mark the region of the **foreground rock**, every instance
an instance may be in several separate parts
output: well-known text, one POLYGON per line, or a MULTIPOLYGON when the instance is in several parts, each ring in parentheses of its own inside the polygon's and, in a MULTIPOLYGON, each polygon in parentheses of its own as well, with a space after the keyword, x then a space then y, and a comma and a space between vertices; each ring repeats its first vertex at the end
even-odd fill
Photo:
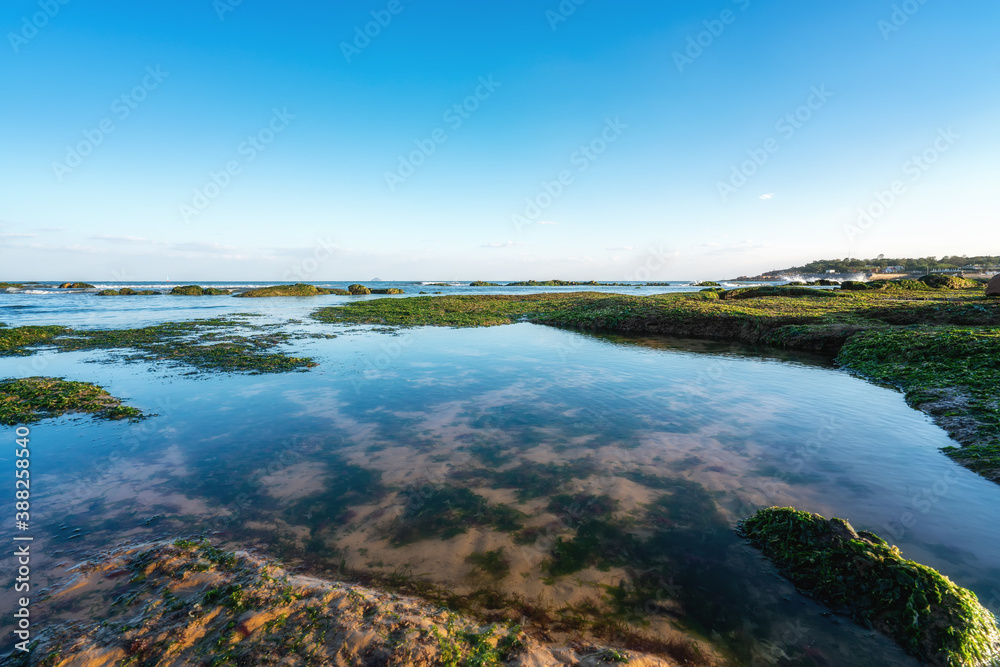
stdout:
POLYGON ((986 296, 1000 296, 1000 273, 991 279, 988 284, 986 288, 986 296))
POLYGON ((414 599, 359 586, 290 575, 272 563, 243 552, 229 553, 203 543, 179 540, 173 543, 123 547, 74 567, 70 579, 38 606, 46 621, 29 657, 14 650, 0 665, 28 664, 55 667, 74 665, 354 665, 358 666, 503 665, 596 665, 628 661, 630 665, 666 667, 673 664, 662 659, 593 646, 545 647, 515 625, 482 624, 414 599), (75 619, 60 621, 50 615, 66 610, 75 619))
POLYGON ((333 289, 319 288, 313 285, 299 283, 292 285, 282 285, 253 289, 233 295, 237 297, 248 298, 275 297, 295 297, 329 295, 349 295, 348 291, 337 289, 333 289))
POLYGON ((741 524, 741 533, 759 547, 800 590, 838 611, 849 615, 861 625, 874 628, 890 637, 926 664, 945 667, 985 667, 1000 662, 1000 635, 993 615, 980 605, 974 593, 958 586, 931 568, 904 559, 897 548, 868 532, 857 533, 845 520, 833 518, 828 521, 821 516, 788 508, 773 507, 761 510, 741 524))

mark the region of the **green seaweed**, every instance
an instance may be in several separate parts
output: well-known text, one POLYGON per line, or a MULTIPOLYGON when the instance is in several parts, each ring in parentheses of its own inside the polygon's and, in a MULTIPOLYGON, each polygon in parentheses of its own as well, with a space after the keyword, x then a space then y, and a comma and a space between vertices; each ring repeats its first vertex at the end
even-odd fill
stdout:
POLYGON ((35 422, 69 413, 88 413, 99 419, 137 421, 147 417, 140 410, 122 405, 122 401, 112 396, 103 388, 89 383, 69 381, 60 378, 38 377, 0 380, 0 424, 11 426, 35 422))
POLYGON ((899 550, 871 533, 857 532, 843 519, 826 520, 822 516, 787 508, 772 507, 761 510, 741 523, 740 532, 763 551, 797 587, 835 610, 849 615, 859 624, 876 629, 892 638, 906 650, 928 664, 952 667, 993 665, 1000 659, 1000 636, 994 616, 980 605, 974 593, 958 586, 933 569, 903 558, 899 550))
POLYGON ((313 285, 299 283, 292 285, 281 285, 252 289, 234 295, 235 297, 246 298, 281 297, 301 297, 325 295, 347 295, 348 291, 332 288, 320 288, 313 285))
POLYGON ((25 326, 14 328, 10 328, 5 325, 0 325, 0 356, 31 355, 29 348, 51 341, 55 337, 68 331, 67 327, 57 326, 25 326))
POLYGON ((171 322, 135 329, 85 330, 63 330, 63 335, 51 339, 52 343, 64 351, 103 349, 124 349, 134 351, 137 358, 182 363, 203 370, 252 373, 278 373, 309 368, 317 365, 311 359, 294 357, 270 350, 290 339, 288 334, 266 332, 264 327, 250 325, 238 319, 222 318, 182 322, 171 322), (237 335, 235 331, 247 328, 264 332, 251 335, 237 335))

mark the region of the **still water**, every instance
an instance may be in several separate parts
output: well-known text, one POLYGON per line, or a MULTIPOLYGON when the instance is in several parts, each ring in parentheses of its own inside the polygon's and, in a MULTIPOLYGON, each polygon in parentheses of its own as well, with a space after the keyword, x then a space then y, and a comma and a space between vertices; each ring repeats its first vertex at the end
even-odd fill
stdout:
MULTIPOLYGON (((721 343, 583 334, 527 324, 472 330, 423 328, 393 332, 314 324, 303 319, 318 303, 308 299, 234 300, 266 321, 296 320, 287 331, 336 333, 337 338, 299 340, 287 349, 320 362, 313 370, 279 375, 229 375, 116 359, 105 352, 51 353, 0 359, 0 377, 47 375, 94 382, 156 417, 137 424, 106 423, 73 416, 32 426, 36 543, 47 575, 56 578, 81 557, 124 540, 205 533, 234 547, 252 547, 318 574, 368 577, 410 588, 430 585, 435 596, 544 627, 555 641, 615 626, 668 641, 692 635, 740 664, 813 665, 916 665, 888 640, 835 616, 797 592, 732 531, 736 522, 761 506, 785 505, 846 519, 891 541, 909 558, 939 569, 996 611, 1000 598, 1000 535, 990 512, 1000 500, 1000 488, 955 465, 938 451, 949 438, 894 392, 851 377, 819 358, 754 350, 721 343)), ((0 303, 7 324, 72 322, 83 313, 40 304, 12 294, 0 303)), ((213 316, 187 301, 183 309, 150 304, 142 323, 213 316)))

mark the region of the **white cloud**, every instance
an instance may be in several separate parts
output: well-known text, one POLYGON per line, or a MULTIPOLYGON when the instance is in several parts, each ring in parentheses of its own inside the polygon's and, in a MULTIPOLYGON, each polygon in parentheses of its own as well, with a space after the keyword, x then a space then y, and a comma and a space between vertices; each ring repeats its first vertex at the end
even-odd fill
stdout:
POLYGON ((20 239, 33 238, 37 236, 34 234, 28 234, 8 233, 0 234, 0 238, 5 239, 20 239))
POLYGON ((763 194, 759 196, 759 199, 764 200, 768 200, 773 198, 774 197, 774 193, 766 193, 768 194, 763 194))
POLYGON ((506 242, 492 242, 484 244, 479 247, 488 248, 499 248, 521 246, 526 244, 523 242, 508 241, 506 242))
POLYGON ((91 240, 97 240, 115 243, 150 243, 149 240, 141 237, 129 236, 101 235, 87 237, 91 240))

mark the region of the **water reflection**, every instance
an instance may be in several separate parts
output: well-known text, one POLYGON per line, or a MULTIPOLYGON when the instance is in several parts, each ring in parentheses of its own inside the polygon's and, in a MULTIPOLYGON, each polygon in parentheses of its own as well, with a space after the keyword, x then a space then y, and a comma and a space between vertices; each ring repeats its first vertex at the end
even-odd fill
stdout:
MULTIPOLYGON (((87 365, 88 355, 47 355, 48 366, 68 378, 96 381, 141 407, 161 404, 160 416, 141 426, 58 420, 37 426, 38 470, 45 470, 37 500, 45 518, 50 563, 134 536, 216 531, 215 538, 259 548, 320 573, 379 581, 499 618, 521 619, 556 638, 595 636, 674 654, 708 656, 712 648, 685 638, 701 637, 738 664, 823 665, 914 665, 890 641, 826 614, 823 608, 802 597, 732 531, 733 523, 760 505, 782 504, 844 517, 899 544, 907 556, 936 567, 985 598, 1000 585, 1000 540, 987 517, 998 497, 997 487, 957 467, 937 451, 948 439, 893 392, 852 379, 816 356, 767 353, 719 343, 581 335, 527 324, 486 330, 413 330, 393 356, 386 353, 388 336, 357 331, 336 339, 300 342, 322 365, 313 372, 283 376, 189 376, 154 365, 87 365), (944 479, 948 487, 923 513, 913 506, 913 494, 944 479), (905 511, 917 517, 900 535, 885 534, 905 511), (373 370, 368 362, 380 354, 390 359, 373 370)), ((1 360, 0 371, 11 375, 12 360, 1 360)))

